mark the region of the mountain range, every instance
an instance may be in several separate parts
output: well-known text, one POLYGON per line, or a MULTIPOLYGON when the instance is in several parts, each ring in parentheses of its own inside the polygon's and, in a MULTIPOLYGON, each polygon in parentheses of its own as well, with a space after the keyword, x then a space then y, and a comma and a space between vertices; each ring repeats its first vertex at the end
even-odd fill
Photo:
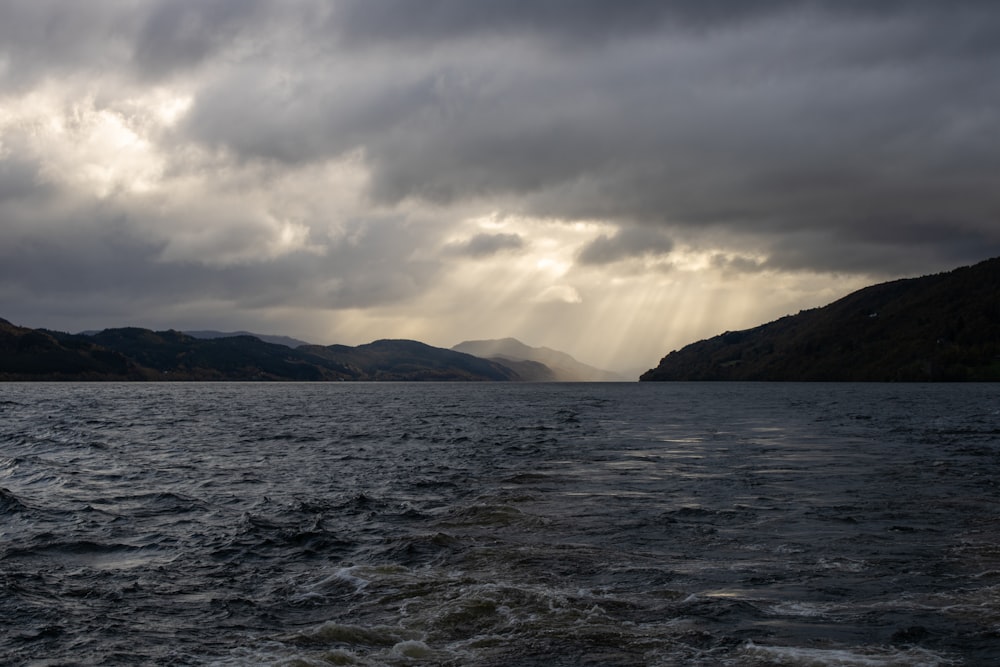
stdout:
POLYGON ((657 366, 640 376, 642 381, 693 380, 854 381, 1000 381, 1000 258, 996 258, 944 273, 877 284, 852 293, 824 307, 808 310, 747 330, 729 331, 669 353, 657 366))
MULTIPOLYGON (((265 342, 277 344, 292 348, 296 348, 305 345, 310 345, 311 343, 287 336, 262 334, 245 331, 236 331, 226 332, 214 330, 184 330, 182 333, 188 336, 199 339, 207 339, 228 338, 242 336, 251 336, 259 339, 265 342)), ((79 332, 79 335, 89 336, 93 336, 101 332, 98 330, 88 330, 79 332)))
MULTIPOLYGON (((556 381, 563 375, 536 361, 526 359, 501 361, 436 347, 412 340, 380 340, 354 347, 339 345, 324 346, 304 344, 292 348, 287 342, 300 342, 286 337, 269 337, 280 342, 268 342, 255 335, 244 333, 158 331, 129 327, 75 334, 20 327, 0 318, 0 380, 127 380, 404 381, 556 381)), ((580 363, 565 355, 575 365, 580 363)))

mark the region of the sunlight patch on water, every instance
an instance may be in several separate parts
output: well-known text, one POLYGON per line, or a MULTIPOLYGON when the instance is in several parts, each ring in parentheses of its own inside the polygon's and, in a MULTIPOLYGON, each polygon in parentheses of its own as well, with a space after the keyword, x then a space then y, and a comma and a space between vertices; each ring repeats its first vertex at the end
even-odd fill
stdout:
POLYGON ((943 655, 920 648, 897 649, 878 647, 869 647, 857 649, 832 649, 774 646, 760 646, 750 642, 742 649, 748 665, 778 667, 942 667, 961 664, 943 655))

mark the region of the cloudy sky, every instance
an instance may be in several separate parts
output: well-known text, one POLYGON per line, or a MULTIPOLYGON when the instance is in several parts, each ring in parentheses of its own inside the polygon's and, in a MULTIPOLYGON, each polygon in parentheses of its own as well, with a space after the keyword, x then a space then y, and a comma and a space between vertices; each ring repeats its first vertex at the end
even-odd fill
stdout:
POLYGON ((318 343, 358 344, 378 338, 413 338, 446 348, 465 339, 509 337, 570 352, 587 363, 618 370, 650 368, 669 350, 722 331, 744 328, 825 303, 872 282, 945 270, 1000 254, 1000 4, 989 1, 741 0, 737 1, 436 0, 0 0, 0 316, 17 324, 70 331, 128 325, 154 328, 248 330, 291 335, 318 343))

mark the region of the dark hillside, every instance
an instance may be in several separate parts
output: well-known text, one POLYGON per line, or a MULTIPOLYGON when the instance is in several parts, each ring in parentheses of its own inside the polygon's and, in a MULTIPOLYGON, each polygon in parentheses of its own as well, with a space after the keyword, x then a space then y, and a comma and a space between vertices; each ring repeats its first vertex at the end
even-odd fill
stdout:
POLYGON ((48 379, 52 380, 101 379, 112 377, 118 379, 144 379, 145 371, 124 355, 102 347, 84 338, 65 335, 65 340, 56 332, 18 327, 0 318, 0 379, 17 380, 48 379))
POLYGON ((368 344, 351 347, 341 345, 300 347, 299 351, 342 364, 356 372, 364 379, 400 381, 450 380, 521 380, 520 376, 510 368, 499 363, 459 352, 430 346, 417 341, 407 340, 379 340, 368 344))
POLYGON ((641 380, 786 380, 825 381, 1000 381, 1000 258, 941 274, 878 284, 853 293, 822 308, 804 311, 749 330, 728 332, 667 354, 657 367, 642 375, 641 380))
POLYGON ((265 342, 251 336, 236 336, 227 338, 199 339, 173 330, 156 332, 145 329, 131 328, 106 329, 88 337, 97 344, 125 355, 140 365, 153 370, 165 379, 232 380, 323 380, 354 379, 349 370, 338 364, 316 359, 282 345, 265 342))

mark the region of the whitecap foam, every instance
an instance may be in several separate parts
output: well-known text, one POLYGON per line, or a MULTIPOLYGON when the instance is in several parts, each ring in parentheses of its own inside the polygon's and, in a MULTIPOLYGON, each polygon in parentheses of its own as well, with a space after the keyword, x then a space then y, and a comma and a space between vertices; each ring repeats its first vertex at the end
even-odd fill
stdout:
POLYGON ((351 646, 366 647, 391 647, 408 640, 416 640, 421 637, 420 633, 400 626, 378 625, 367 626, 329 621, 311 629, 300 632, 290 639, 295 643, 339 643, 351 646))
POLYGON ((830 611, 829 605, 814 603, 797 601, 795 602, 780 602, 773 605, 769 608, 770 613, 785 616, 814 617, 820 617, 828 615, 830 611))
POLYGON ((870 567, 865 561, 845 558, 834 558, 830 559, 824 558, 819 558, 817 564, 821 569, 854 573, 862 572, 870 567))
POLYGON ((319 580, 314 582, 305 584, 299 594, 293 597, 293 600, 299 602, 312 599, 325 597, 325 591, 334 588, 340 588, 346 585, 354 588, 354 593, 359 593, 369 585, 369 581, 357 575, 358 566, 340 568, 319 580))
POLYGON ((420 660, 427 660, 435 657, 436 652, 422 641, 416 640, 405 640, 394 645, 391 650, 393 654, 403 657, 420 660))

